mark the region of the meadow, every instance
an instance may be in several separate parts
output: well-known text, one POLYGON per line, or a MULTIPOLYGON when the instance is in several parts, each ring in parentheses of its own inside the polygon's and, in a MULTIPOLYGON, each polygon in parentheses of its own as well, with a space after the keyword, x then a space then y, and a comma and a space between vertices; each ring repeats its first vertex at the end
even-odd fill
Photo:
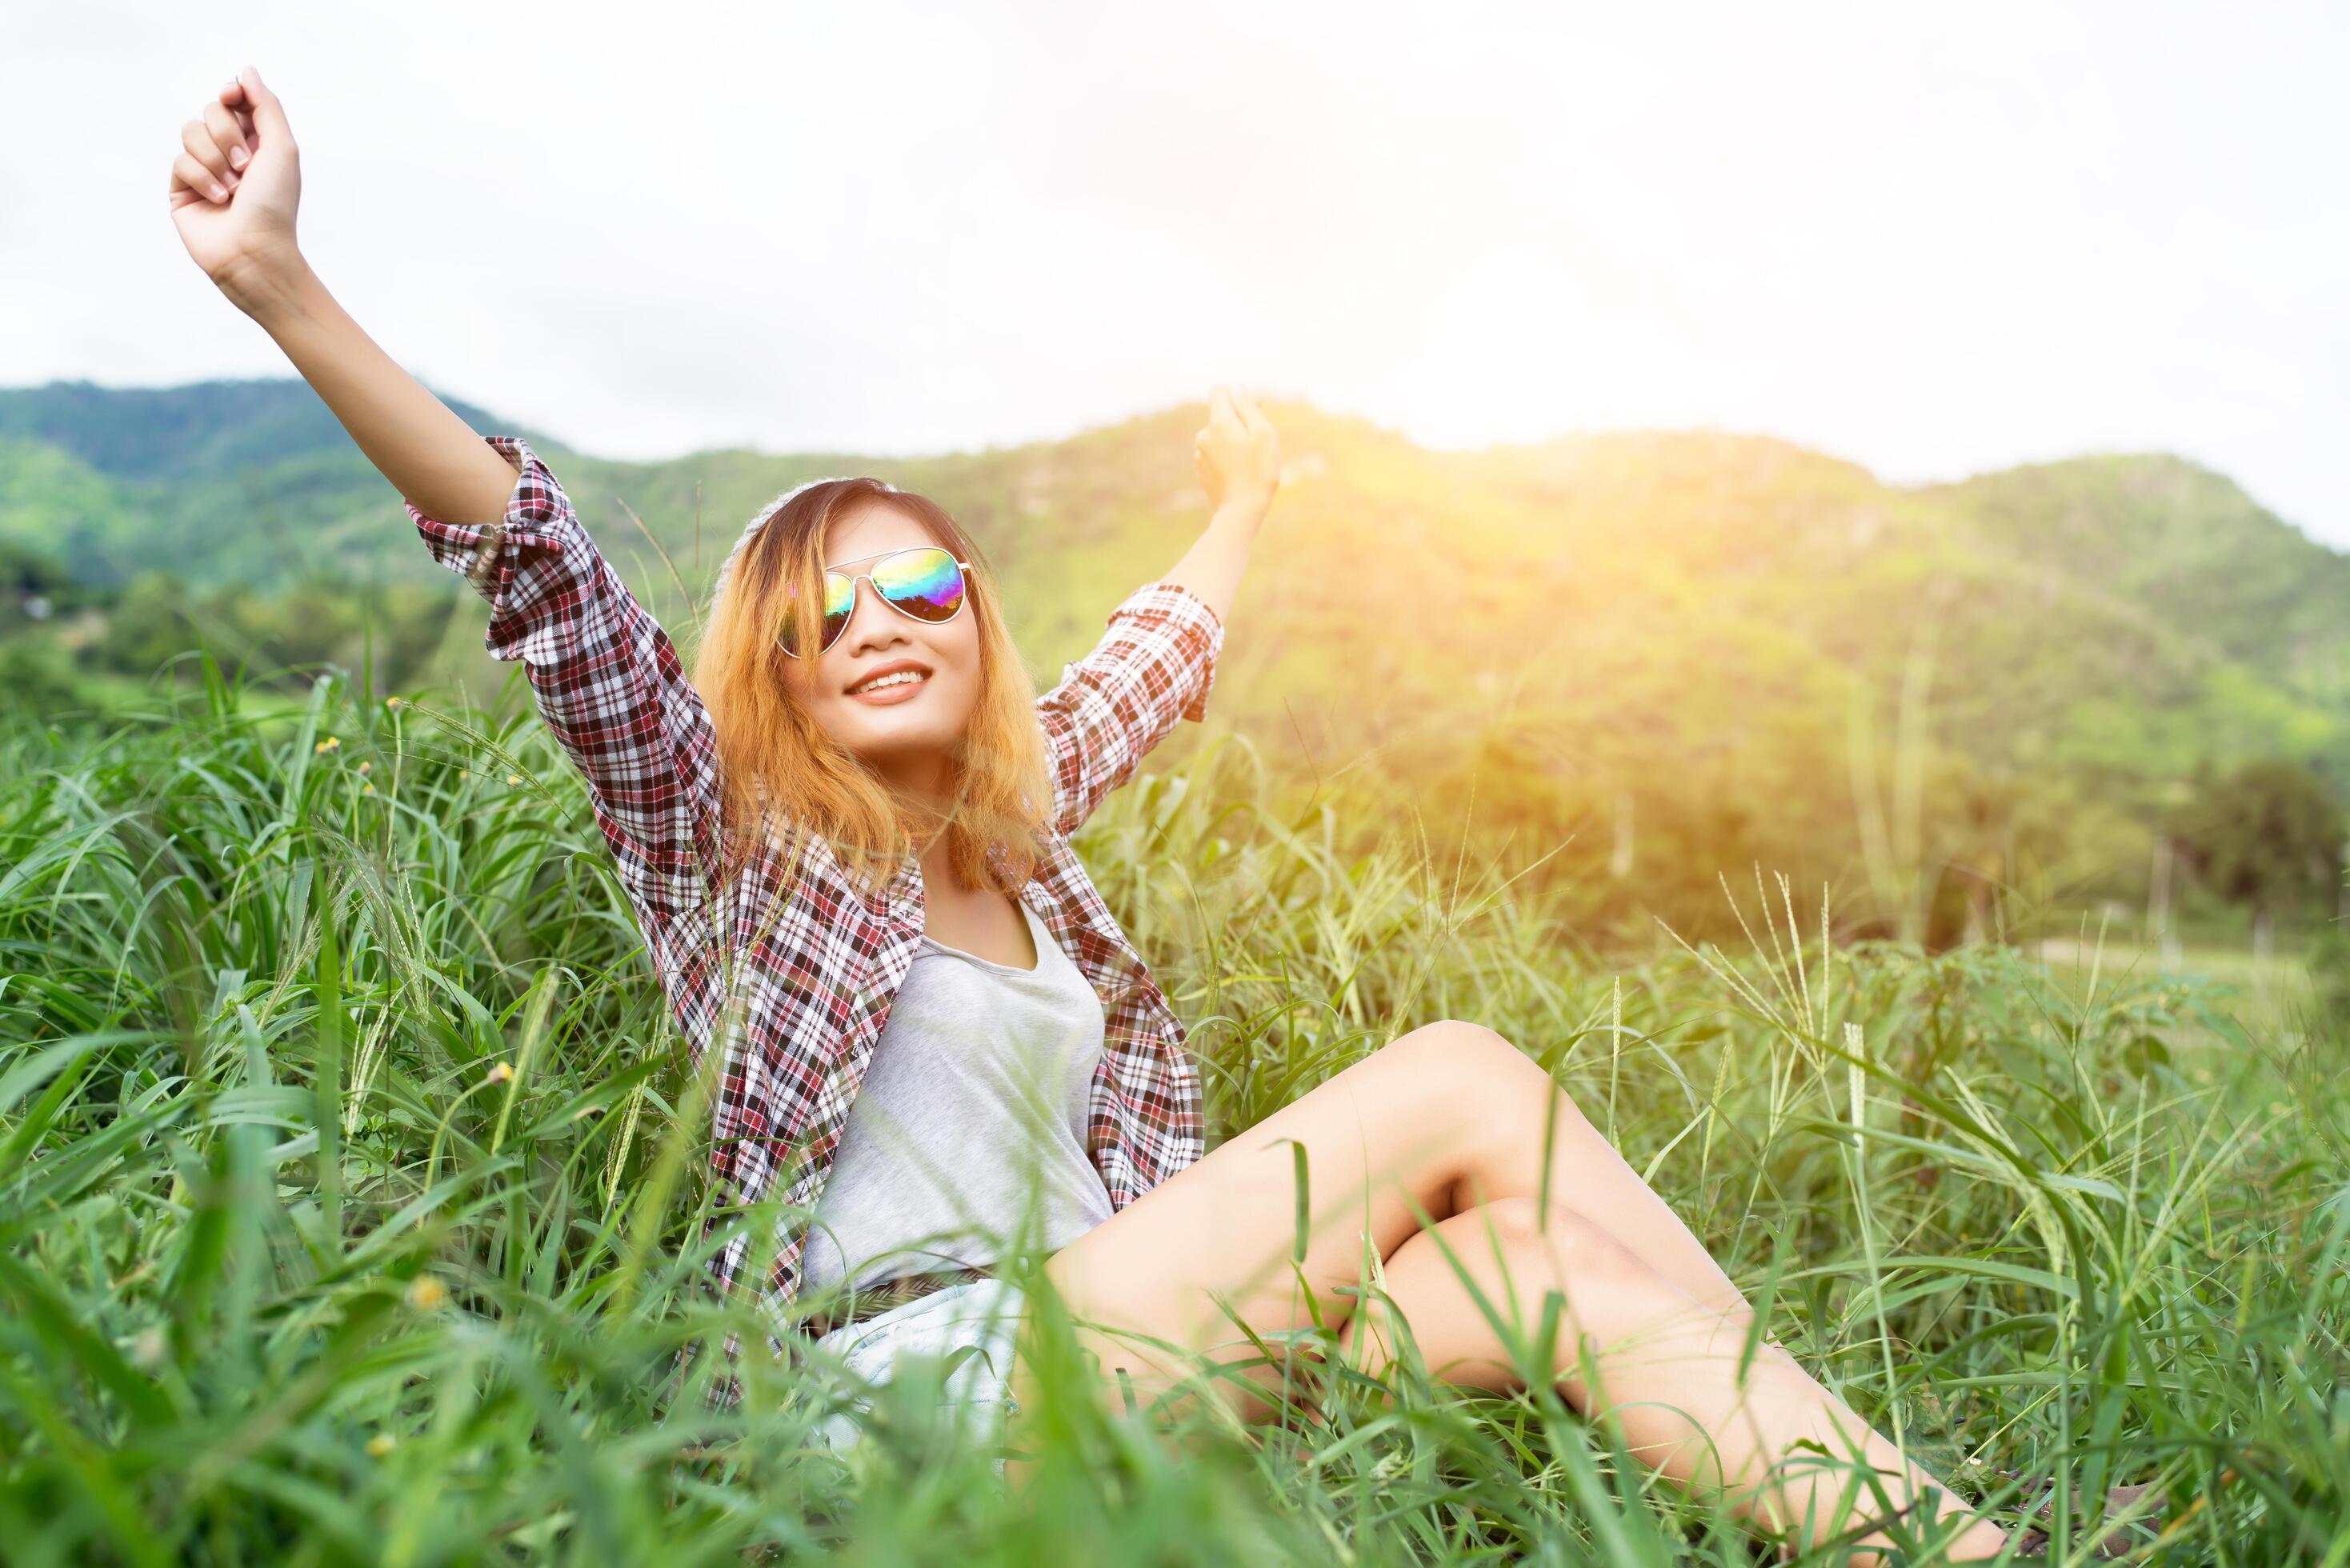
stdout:
MULTIPOLYGON (((1058 1369, 1039 1396, 1035 1481, 1015 1502, 931 1417, 918 1376, 884 1391, 858 1465, 805 1444, 840 1390, 753 1357, 738 1410, 706 1407, 707 1346, 760 1325, 705 1290, 703 1259, 731 1223, 701 1184, 706 1090, 672 1029, 575 777, 511 685, 491 707, 392 699, 328 677, 289 707, 204 667, 95 728, 9 715, 0 739, 0 1532, 14 1563, 1752 1563, 1766 1552, 1732 1519, 1658 1485, 1546 1386, 1507 1398, 1446 1388, 1416 1365, 1315 1390, 1264 1428, 1195 1421, 1176 1443, 1058 1369)), ((2054 971, 2014 945, 1842 941, 1821 892, 1758 867, 1721 888, 1737 940, 1594 946, 1576 928, 1570 888, 1509 872, 1367 768, 1311 787, 1279 781, 1246 737, 1226 731, 1155 765, 1087 825, 1077 847, 1189 1024, 1209 1087, 1211 1147, 1409 1028, 1446 1016, 1488 1023, 1546 1065, 1719 1254, 1807 1367, 1965 1490, 2050 1530, 2056 1560, 2084 1560, 2109 1487, 2150 1482, 2138 1562, 2334 1565, 2350 1559, 2350 1183, 2342 1039, 2297 1012, 2241 1023, 2234 992, 2089 948, 2054 971)))

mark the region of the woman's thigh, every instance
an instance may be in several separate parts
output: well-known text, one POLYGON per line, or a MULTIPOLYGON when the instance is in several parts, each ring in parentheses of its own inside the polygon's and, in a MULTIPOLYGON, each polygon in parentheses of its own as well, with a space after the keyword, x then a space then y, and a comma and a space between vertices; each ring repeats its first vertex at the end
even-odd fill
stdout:
MULTIPOLYGON (((1139 1394, 1161 1390, 1185 1374, 1185 1357, 1160 1350, 1159 1340, 1222 1364, 1263 1355, 1232 1318, 1265 1336, 1313 1323, 1300 1282, 1311 1284, 1324 1324, 1343 1322, 1355 1300, 1333 1289, 1349 1285, 1420 1229, 1420 1212, 1438 1221, 1475 1204, 1478 1173, 1492 1164, 1496 1138, 1520 1137, 1515 1108, 1547 1075, 1503 1037, 1476 1025, 1447 1022, 1409 1033, 1207 1154, 1055 1254, 1044 1271, 1076 1318, 1079 1341, 1110 1374, 1124 1367, 1139 1394), (1304 1256, 1297 1261, 1296 1147, 1305 1149, 1309 1217, 1304 1256)), ((1235 1387, 1219 1393, 1245 1415, 1260 1403, 1235 1387)), ((1245 1374, 1257 1384, 1277 1383, 1279 1370, 1253 1367, 1245 1374)))

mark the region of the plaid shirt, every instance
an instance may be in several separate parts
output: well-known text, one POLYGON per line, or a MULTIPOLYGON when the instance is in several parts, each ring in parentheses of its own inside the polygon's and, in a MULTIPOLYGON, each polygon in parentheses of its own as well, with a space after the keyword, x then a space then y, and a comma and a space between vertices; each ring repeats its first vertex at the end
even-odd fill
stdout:
MULTIPOLYGON (((764 1277, 753 1280, 768 1251, 737 1233, 714 1258, 726 1293, 751 1292, 781 1321, 798 1287, 806 1230, 875 1045, 925 926, 921 869, 910 850, 885 892, 865 893, 818 834, 804 834, 803 875, 793 878, 772 844, 724 882, 717 755, 711 719, 669 639, 590 540, 556 479, 520 438, 485 438, 520 473, 501 524, 449 524, 406 507, 434 557, 468 578, 492 606, 485 643, 495 658, 522 660, 547 727, 583 774, 659 976, 698 1064, 728 1018, 713 1116, 712 1172, 723 1199, 785 1199, 764 1277)), ((1037 702, 1053 772, 1054 805, 1033 879, 1019 891, 1100 996, 1106 1019, 1103 1056, 1091 1083, 1087 1146, 1116 1211, 1201 1156, 1204 1146, 1200 1081, 1179 1020, 1071 849, 1069 836, 1180 721, 1202 719, 1224 631, 1216 612, 1186 587, 1160 581, 1139 587, 1109 613, 1107 636, 1037 702)))

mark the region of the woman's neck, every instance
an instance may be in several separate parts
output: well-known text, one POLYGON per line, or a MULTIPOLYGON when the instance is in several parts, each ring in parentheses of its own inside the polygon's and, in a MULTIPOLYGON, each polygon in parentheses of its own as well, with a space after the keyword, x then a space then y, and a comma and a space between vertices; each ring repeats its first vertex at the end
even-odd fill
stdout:
POLYGON ((950 836, 942 832, 919 852, 925 888, 956 892, 962 890, 952 867, 950 836))

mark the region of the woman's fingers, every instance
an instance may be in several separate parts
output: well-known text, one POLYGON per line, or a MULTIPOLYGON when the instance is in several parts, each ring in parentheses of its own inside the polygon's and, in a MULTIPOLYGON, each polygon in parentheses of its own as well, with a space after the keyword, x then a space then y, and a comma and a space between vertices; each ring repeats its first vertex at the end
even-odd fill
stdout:
POLYGON ((232 114, 241 139, 249 151, 257 151, 259 142, 253 99, 243 82, 233 77, 224 83, 220 93, 220 101, 232 114))
POLYGON ((183 151, 208 174, 211 182, 232 192, 241 177, 230 166, 224 154, 202 119, 191 119, 182 126, 183 151))
POLYGON ((223 81, 182 130, 182 149, 174 158, 169 198, 174 227, 190 255, 207 276, 242 304, 300 260, 296 233, 300 182, 298 155, 277 100, 249 66, 233 81, 223 81))
POLYGON ((296 151, 280 99, 261 79, 257 69, 248 65, 239 75, 240 89, 250 108, 255 137, 255 151, 271 148, 290 155, 296 151))
POLYGON ((1214 389, 1210 400, 1211 424, 1219 419, 1226 420, 1241 430, 1258 432, 1271 431, 1272 426, 1253 398, 1245 389, 1221 384, 1214 389))
POLYGON ((179 193, 184 190, 194 199, 221 202, 228 199, 230 192, 222 181, 205 165, 185 151, 176 155, 172 168, 173 184, 172 192, 175 204, 179 204, 179 193))
POLYGON ((173 212, 191 203, 212 204, 209 195, 210 175, 183 152, 176 155, 172 166, 168 195, 173 212))
POLYGON ((203 121, 213 142, 220 148, 230 169, 241 172, 250 161, 250 150, 234 114, 225 105, 216 101, 204 106, 203 121))
POLYGON ((232 78, 225 80, 216 94, 217 104, 227 111, 237 130, 239 138, 250 151, 255 141, 251 108, 241 83, 232 78))

